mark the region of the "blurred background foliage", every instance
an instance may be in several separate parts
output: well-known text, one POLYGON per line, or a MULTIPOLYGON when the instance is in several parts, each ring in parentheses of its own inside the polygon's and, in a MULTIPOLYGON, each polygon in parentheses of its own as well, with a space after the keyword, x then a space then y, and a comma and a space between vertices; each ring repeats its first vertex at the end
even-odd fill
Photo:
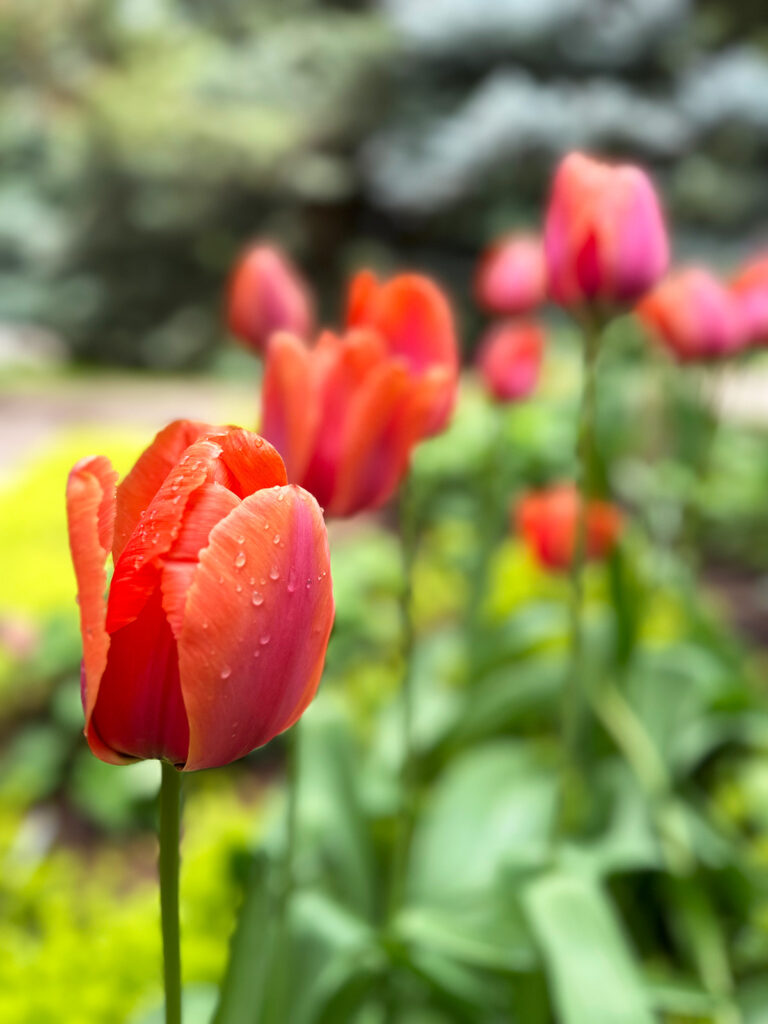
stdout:
MULTIPOLYGON (((452 288, 468 354, 483 323, 469 301, 469 277, 482 245, 507 227, 535 224, 555 157, 575 145, 630 155, 655 170, 674 224, 677 250, 727 265, 768 235, 768 27, 763 2, 712 0, 385 0, 375 5, 342 0, 45 0, 6 0, 0 11, 0 531, 4 580, 0 600, 0 1020, 10 1024, 156 1022, 160 989, 153 836, 156 765, 110 768, 89 755, 81 735, 78 634, 61 499, 66 471, 86 451, 105 451, 123 471, 164 419, 180 414, 253 424, 258 368, 222 346, 222 290, 233 256, 251 236, 269 234, 288 248, 317 286, 326 319, 337 318, 343 279, 358 263, 426 268, 452 288), (129 375, 93 363, 167 372, 129 375), (168 372, 215 369, 195 382, 168 372)), ((321 695, 302 727, 299 886, 290 923, 294 983, 279 988, 273 1021, 444 1022, 547 1024, 764 1024, 768 1017, 768 772, 767 765, 768 463, 764 400, 751 420, 738 393, 715 422, 707 373, 678 373, 647 352, 630 322, 618 323, 602 358, 598 432, 606 486, 632 515, 618 558, 588 571, 589 657, 610 685, 596 696, 591 752, 595 803, 586 838, 552 853, 551 834, 567 641, 567 583, 540 570, 508 528, 508 501, 522 490, 572 476, 579 354, 573 334, 553 316, 541 393, 516 409, 493 408, 468 379, 452 430, 418 452, 412 494, 419 539, 413 589, 418 814, 402 909, 390 920, 384 904, 400 794, 400 747, 396 702, 403 675, 399 603, 403 589, 394 512, 331 527, 337 620, 321 695)), ((281 848, 283 746, 279 741, 233 768, 188 779, 182 896, 188 1024, 208 1024, 224 972, 248 1007, 257 1005, 263 978, 250 969, 259 943, 274 947, 265 903, 281 848), (245 910, 229 962, 226 945, 240 906, 245 910)))
POLYGON ((81 359, 169 369, 206 364, 222 331, 218 314, 223 281, 236 251, 254 234, 269 234, 286 245, 316 282, 327 316, 336 314, 339 282, 360 259, 431 266, 465 298, 467 275, 481 242, 513 224, 529 222, 545 191, 554 157, 575 146, 629 154, 651 166, 662 182, 681 251, 727 260, 759 240, 768 216, 768 190, 763 169, 768 149, 768 32, 762 3, 675 0, 383 0, 378 4, 339 0, 225 0, 214 5, 192 0, 52 0, 43 4, 7 0, 0 15, 0 314, 5 320, 46 325, 81 359))

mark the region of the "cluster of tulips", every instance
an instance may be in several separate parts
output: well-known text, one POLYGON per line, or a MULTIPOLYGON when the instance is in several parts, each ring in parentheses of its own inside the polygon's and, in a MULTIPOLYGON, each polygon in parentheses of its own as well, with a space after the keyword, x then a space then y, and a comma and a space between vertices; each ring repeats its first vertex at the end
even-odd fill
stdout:
MULTIPOLYGON (((447 427, 457 398, 461 360, 450 302, 435 282, 416 273, 401 274, 383 282, 364 269, 350 283, 341 329, 317 331, 312 291, 281 251, 263 243, 248 249, 233 271, 227 300, 228 326, 264 363, 260 433, 192 421, 174 422, 161 431, 120 484, 106 457, 85 457, 71 471, 67 491, 70 542, 77 582, 83 643, 82 693, 86 737, 94 755, 115 765, 154 757, 162 760, 161 851, 167 1021, 180 1021, 177 906, 178 844, 178 772, 226 765, 295 725, 317 692, 335 612, 325 520, 379 508, 392 498, 407 474, 414 447, 447 427), (106 564, 111 552, 114 567, 109 585, 106 564)), ((474 285, 477 302, 496 318, 478 350, 477 367, 491 397, 503 403, 525 399, 535 389, 547 339, 535 311, 550 300, 568 311, 583 332, 584 377, 579 436, 581 479, 523 496, 514 510, 518 530, 541 564, 552 570, 571 570, 574 580, 574 686, 578 687, 580 574, 584 559, 605 557, 621 535, 623 515, 610 501, 591 492, 586 467, 592 442, 596 363, 603 331, 614 317, 634 309, 649 334, 682 361, 721 359, 768 340, 768 258, 755 261, 724 283, 703 267, 668 271, 669 247, 663 215, 651 182, 639 168, 606 164, 571 153, 556 171, 541 236, 517 235, 501 239, 481 260, 474 285)))

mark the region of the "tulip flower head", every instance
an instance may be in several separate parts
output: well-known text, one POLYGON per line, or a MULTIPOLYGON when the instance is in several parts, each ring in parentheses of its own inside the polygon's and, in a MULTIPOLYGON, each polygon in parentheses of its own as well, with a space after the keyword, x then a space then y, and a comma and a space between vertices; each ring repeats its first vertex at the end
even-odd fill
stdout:
POLYGON ((509 321, 494 326, 487 332, 478 351, 477 364, 483 382, 490 396, 501 402, 511 402, 526 398, 535 388, 539 377, 543 355, 545 338, 543 329, 535 322, 509 321))
POLYGON ((580 153, 572 153, 562 161, 555 175, 545 220, 545 247, 549 294, 554 301, 571 310, 592 309, 612 311, 632 305, 663 276, 668 265, 669 247, 662 211, 651 182, 645 173, 635 166, 604 164, 580 153))
POLYGON ((638 317, 654 339, 664 345, 680 362, 709 361, 729 356, 743 348, 747 340, 744 315, 736 296, 707 269, 694 267, 676 271, 647 295, 637 308, 638 317))
MULTIPOLYGON (((516 522, 518 530, 528 548, 543 567, 553 571, 564 571, 570 568, 575 555, 581 498, 576 487, 570 484, 562 484, 543 491, 529 493, 522 498, 516 509, 516 522)), ((595 561, 606 558, 617 544, 623 527, 623 519, 620 511, 608 501, 590 500, 587 504, 585 522, 585 556, 595 561)))
POLYGON ((67 487, 69 537, 77 582, 83 644, 82 692, 86 737, 95 756, 117 765, 144 758, 162 758, 187 770, 220 766, 243 756, 292 725, 309 705, 319 682, 334 613, 326 529, 316 500, 300 488, 286 483, 285 466, 272 446, 253 433, 180 420, 161 431, 121 483, 106 457, 83 458, 71 471, 67 487), (106 560, 111 550, 115 566, 106 601, 106 560))
POLYGON ((747 340, 751 343, 764 344, 768 343, 768 254, 764 254, 746 263, 730 281, 731 291, 736 297, 742 312, 747 340))
POLYGON ((547 295, 545 255, 542 240, 537 236, 521 234, 510 234, 492 245, 482 257, 475 279, 475 293, 478 304, 490 313, 504 315, 517 315, 529 312, 543 303, 547 295))
POLYGON ((257 243, 246 250, 237 263, 230 279, 227 302, 227 319, 230 332, 247 347, 261 355, 270 336, 278 330, 287 330, 303 338, 311 335, 314 319, 311 290, 286 255, 272 245, 257 243))
POLYGON ((329 516, 346 516, 379 506, 391 497, 408 468, 411 451, 418 442, 446 427, 455 401, 458 377, 458 352, 451 310, 441 291, 428 279, 408 273, 381 284, 365 271, 352 282, 346 332, 338 335, 326 330, 313 348, 289 333, 275 334, 268 345, 263 386, 263 434, 283 454, 289 479, 313 493, 329 516))

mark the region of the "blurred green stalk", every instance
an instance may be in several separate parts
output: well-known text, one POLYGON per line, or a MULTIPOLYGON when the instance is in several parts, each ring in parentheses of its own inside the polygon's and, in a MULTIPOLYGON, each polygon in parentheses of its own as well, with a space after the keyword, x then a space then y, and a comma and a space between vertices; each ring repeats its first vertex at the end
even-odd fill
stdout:
POLYGON ((394 844, 387 916, 389 924, 402 903, 404 891, 408 849, 414 809, 414 766, 415 756, 413 730, 414 710, 414 683, 412 665, 415 636, 412 612, 413 586, 413 571, 416 551, 417 535, 414 505, 413 486, 409 476, 402 486, 399 507, 399 525, 402 566, 402 581, 399 604, 401 628, 401 651, 403 666, 400 694, 402 753, 400 777, 400 804, 394 844))
POLYGON ((583 375, 577 446, 577 483, 579 496, 573 557, 571 562, 570 627, 571 657, 563 703, 562 724, 564 765, 559 814, 560 831, 568 833, 576 829, 582 820, 586 794, 584 771, 585 720, 588 704, 583 632, 584 578, 587 534, 587 506, 593 495, 593 474, 596 384, 596 369, 601 330, 598 320, 584 317, 583 325, 583 375))
POLYGON ((165 1024, 181 1024, 182 1015, 181 998, 181 976, 179 908, 180 818, 181 774, 172 764, 162 760, 161 765, 162 772, 159 799, 159 873, 165 997, 165 1024))

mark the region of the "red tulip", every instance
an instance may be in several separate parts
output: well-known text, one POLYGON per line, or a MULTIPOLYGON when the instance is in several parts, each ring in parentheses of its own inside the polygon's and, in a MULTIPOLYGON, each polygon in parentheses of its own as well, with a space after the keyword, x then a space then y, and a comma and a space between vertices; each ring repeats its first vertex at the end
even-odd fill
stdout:
POLYGON ((230 331, 248 347, 259 353, 263 351, 271 334, 279 330, 288 330, 302 337, 310 337, 314 320, 311 291, 296 268, 291 264, 286 255, 274 246, 258 243, 246 250, 237 263, 230 279, 227 303, 227 318, 230 331))
POLYGON ((563 160, 556 173, 546 216, 545 245, 549 293, 554 300, 565 307, 604 306, 629 306, 658 281, 667 268, 669 255, 666 229, 658 200, 648 176, 635 166, 605 164, 579 153, 572 153, 563 160))
POLYGON ((442 432, 449 422, 455 402, 459 370, 459 354, 454 321, 449 303, 440 288, 425 276, 411 273, 398 275, 381 284, 371 271, 362 271, 353 278, 349 289, 347 315, 347 328, 371 328, 383 337, 390 355, 403 361, 411 376, 421 380, 424 390, 431 393, 427 400, 431 410, 425 434, 429 436, 442 432))
MULTIPOLYGON (((557 571, 569 569, 575 553, 581 497, 574 485, 564 484, 523 496, 516 509, 517 527, 527 546, 544 567, 557 571)), ((585 556, 596 561, 607 557, 615 547, 622 531, 623 521, 620 511, 609 502, 592 500, 587 503, 585 530, 585 556)))
POLYGON ((504 315, 515 315, 528 312, 545 302, 547 293, 545 256, 542 241, 538 236, 519 234, 510 234, 492 245, 482 258, 475 279, 475 293, 478 304, 489 312, 504 315))
POLYGON ((649 332, 683 362, 710 360, 730 355, 742 348, 746 342, 745 319, 737 299, 724 285, 707 270, 702 268, 687 268, 675 272, 653 290, 637 307, 638 316, 649 332))
POLYGON ((543 329, 535 322, 524 322, 508 321, 492 327, 487 333, 478 351, 477 363, 483 381, 489 393, 501 402, 515 401, 527 397, 537 385, 543 356, 545 338, 543 329))
POLYGON ((362 274, 352 284, 349 318, 350 329, 343 336, 324 331, 313 349, 289 333, 274 335, 268 346, 263 387, 263 432, 285 459, 289 479, 312 491, 329 516, 345 516, 381 505, 390 498, 407 470, 413 445, 445 425, 456 397, 458 358, 452 318, 448 304, 439 289, 425 278, 406 274, 380 286, 371 275, 362 274))
POLYGON ((743 266, 731 280, 730 284, 733 294, 737 297, 744 319, 744 327, 749 342, 768 344, 768 253, 753 259, 743 266))
POLYGON ((84 652, 82 679, 85 731, 92 752, 115 765, 157 756, 190 770, 223 765, 246 754, 294 724, 314 696, 321 674, 334 611, 325 525, 314 497, 289 484, 279 454, 257 435, 234 428, 221 429, 181 420, 162 430, 120 485, 107 458, 83 458, 70 473, 67 490, 70 543, 77 581, 84 652), (111 549, 115 566, 107 598, 106 558, 111 549))

